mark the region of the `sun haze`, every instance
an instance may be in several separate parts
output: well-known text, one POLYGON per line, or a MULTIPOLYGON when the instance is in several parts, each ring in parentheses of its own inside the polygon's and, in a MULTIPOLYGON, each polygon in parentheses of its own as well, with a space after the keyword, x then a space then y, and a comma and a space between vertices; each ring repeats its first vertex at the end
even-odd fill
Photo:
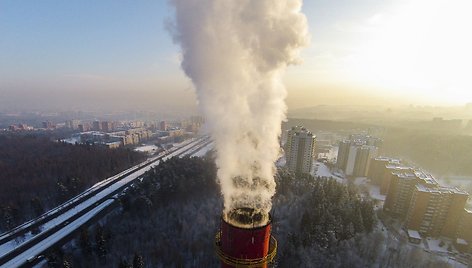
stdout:
MULTIPOLYGON (((288 93, 287 101, 290 109, 320 104, 373 103, 388 103, 459 105, 472 101, 470 66, 472 59, 472 37, 468 34, 472 19, 468 12, 472 7, 470 1, 460 0, 362 1, 339 0, 335 1, 304 1, 302 11, 307 17, 312 43, 302 54, 303 63, 289 68, 284 78, 288 93)), ((133 3, 106 1, 90 4, 79 2, 65 4, 49 1, 38 3, 31 1, 2 1, 1 6, 0 29, 0 103, 3 108, 11 107, 12 100, 19 99, 38 108, 52 95, 47 107, 78 107, 80 103, 94 103, 93 95, 108 95, 110 101, 120 103, 110 92, 120 90, 120 96, 132 99, 136 103, 147 102, 152 91, 152 98, 163 99, 173 90, 186 97, 181 100, 172 97, 172 104, 189 105, 196 101, 189 81, 180 70, 181 50, 172 41, 167 32, 167 22, 173 15, 172 9, 163 1, 133 3), (72 92, 74 100, 68 98, 72 92)))

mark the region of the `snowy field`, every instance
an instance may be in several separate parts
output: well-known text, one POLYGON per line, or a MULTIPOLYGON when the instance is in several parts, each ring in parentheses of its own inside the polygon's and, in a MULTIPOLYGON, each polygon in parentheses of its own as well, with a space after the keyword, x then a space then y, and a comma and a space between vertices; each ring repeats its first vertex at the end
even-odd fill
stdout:
POLYGON ((451 242, 447 239, 442 240, 440 239, 427 238, 426 241, 425 247, 430 251, 435 253, 444 254, 448 254, 448 253, 447 249, 449 244, 451 244, 451 242), (441 241, 443 241, 443 245, 441 247, 441 241))
POLYGON ((367 185, 369 189, 369 193, 372 198, 377 200, 384 201, 385 201, 386 196, 381 194, 380 193, 380 187, 378 186, 367 184, 367 185))
POLYGON ((332 173, 329 169, 325 164, 320 162, 314 161, 313 163, 313 167, 311 173, 312 176, 317 177, 323 177, 330 178, 334 179, 339 182, 345 182, 345 180, 343 178, 332 173))
POLYGON ((149 154, 156 152, 158 149, 158 147, 154 145, 143 145, 145 146, 140 146, 135 148, 134 150, 140 152, 151 153, 149 154))
POLYGON ((61 140, 66 143, 73 144, 80 143, 81 141, 80 136, 72 136, 72 137, 65 139, 61 140))
POLYGON ((365 177, 357 177, 356 179, 355 177, 354 184, 356 184, 358 186, 367 190, 371 198, 377 200, 381 201, 385 201, 386 196, 381 194, 380 193, 380 188, 381 187, 370 184, 369 180, 365 177))
POLYGON ((334 163, 336 162, 336 160, 338 152, 338 146, 333 146, 330 150, 330 151, 326 153, 322 153, 318 154, 318 158, 326 158, 329 162, 334 163))
POLYGON ((214 149, 214 144, 212 141, 205 146, 198 150, 192 154, 191 155, 191 156, 200 157, 204 156, 210 151, 214 149))
POLYGON ((427 252, 429 252, 434 255, 440 257, 443 261, 448 263, 452 267, 465 268, 468 266, 456 260, 460 258, 459 253, 451 246, 451 252, 448 251, 448 247, 453 244, 452 240, 442 237, 444 238, 422 238, 422 242, 419 246, 427 252), (450 253, 451 253, 457 257, 453 257, 450 253))
POLYGON ((284 167, 286 164, 286 160, 285 155, 281 156, 276 162, 276 166, 279 167, 284 167))

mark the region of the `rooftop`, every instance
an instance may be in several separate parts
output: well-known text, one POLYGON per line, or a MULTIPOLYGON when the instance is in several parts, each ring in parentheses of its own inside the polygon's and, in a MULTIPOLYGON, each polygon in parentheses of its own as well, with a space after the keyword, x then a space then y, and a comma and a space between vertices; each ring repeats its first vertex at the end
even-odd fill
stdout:
POLYGON ((408 229, 407 231, 408 235, 410 238, 421 239, 421 237, 418 231, 414 230, 412 230, 408 229))
POLYGON ((415 173, 418 178, 423 179, 431 179, 435 181, 435 180, 434 176, 429 173, 426 173, 425 171, 418 169, 419 170, 415 170, 415 173))
POLYGON ((395 171, 391 173, 399 178, 404 179, 415 179, 416 177, 416 175, 415 174, 411 172, 401 171, 395 171))
POLYGON ((443 186, 431 188, 425 185, 418 184, 417 186, 416 184, 416 189, 421 192, 426 192, 444 194, 457 194, 468 195, 468 193, 455 187, 449 187, 443 186))
POLYGON ((311 132, 304 127, 300 126, 296 126, 291 128, 292 129, 290 130, 295 132, 295 135, 304 134, 305 134, 312 136, 316 136, 311 133, 313 132, 311 132))
POLYGON ((374 159, 378 161, 383 161, 388 162, 392 164, 400 164, 400 160, 398 159, 393 158, 384 156, 379 156, 374 159))
POLYGON ((404 166, 400 164, 389 163, 391 164, 387 164, 386 167, 388 169, 393 169, 393 171, 401 171, 410 170, 413 168, 406 166, 404 166))

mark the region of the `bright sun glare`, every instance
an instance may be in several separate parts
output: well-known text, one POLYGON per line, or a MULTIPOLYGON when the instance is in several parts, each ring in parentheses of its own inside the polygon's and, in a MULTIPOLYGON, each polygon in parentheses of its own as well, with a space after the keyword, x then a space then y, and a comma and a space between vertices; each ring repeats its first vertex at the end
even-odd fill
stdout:
POLYGON ((402 95, 406 93, 415 98, 425 98, 422 100, 456 104, 472 101, 472 52, 472 37, 470 27, 472 23, 472 17, 469 12, 472 8, 472 2, 465 0, 419 0, 417 1, 409 1, 390 14, 378 14, 371 20, 372 26, 372 38, 361 47, 360 52, 350 58, 348 64, 356 77, 372 86, 381 87, 398 93, 402 95))

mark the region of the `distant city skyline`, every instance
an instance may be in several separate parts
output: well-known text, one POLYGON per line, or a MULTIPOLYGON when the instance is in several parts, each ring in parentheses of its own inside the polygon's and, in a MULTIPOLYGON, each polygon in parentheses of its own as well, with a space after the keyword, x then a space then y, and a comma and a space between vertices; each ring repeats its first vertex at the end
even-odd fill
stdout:
MULTIPOLYGON (((77 103, 93 101, 96 94, 101 101, 108 100, 120 106, 124 99, 131 99, 129 105, 146 101, 146 107, 152 107, 154 98, 157 105, 195 108, 195 98, 191 84, 180 69, 180 52, 165 28, 173 16, 173 11, 165 0, 136 2, 128 1, 50 1, 0 1, 0 105, 4 107, 39 106, 48 104, 43 100, 50 98, 52 107, 70 107, 73 100, 63 100, 72 96, 77 103)), ((472 101, 472 83, 468 71, 472 56, 472 39, 467 33, 472 19, 467 13, 472 4, 462 0, 447 1, 443 0, 384 1, 362 0, 354 2, 347 0, 329 1, 304 1, 303 11, 308 19, 312 41, 310 46, 302 53, 303 63, 289 68, 284 80, 289 93, 287 102, 290 109, 325 104, 422 104, 461 105, 472 101)))

